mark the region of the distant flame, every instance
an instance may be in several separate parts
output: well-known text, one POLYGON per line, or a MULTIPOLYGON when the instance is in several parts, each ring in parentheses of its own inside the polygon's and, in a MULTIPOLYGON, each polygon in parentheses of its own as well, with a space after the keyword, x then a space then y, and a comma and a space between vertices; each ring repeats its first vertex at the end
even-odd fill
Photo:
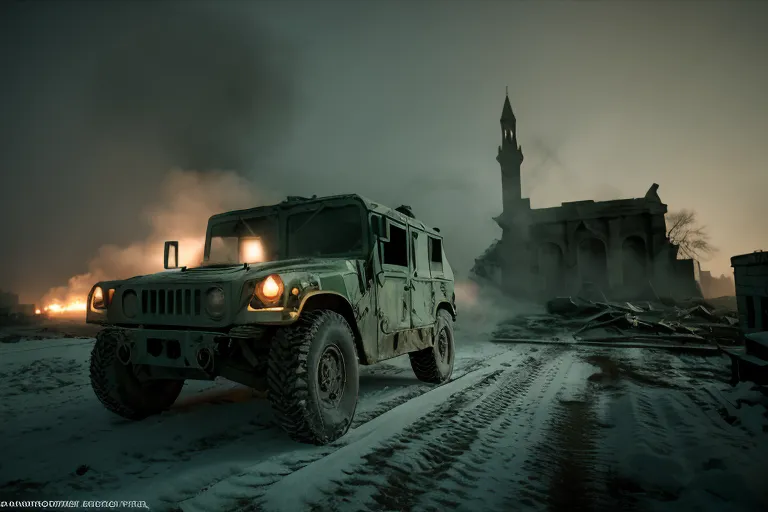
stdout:
POLYGON ((83 312, 87 309, 85 301, 77 299, 66 304, 53 303, 48 305, 43 308, 43 312, 44 311, 50 314, 59 314, 73 312, 83 312))

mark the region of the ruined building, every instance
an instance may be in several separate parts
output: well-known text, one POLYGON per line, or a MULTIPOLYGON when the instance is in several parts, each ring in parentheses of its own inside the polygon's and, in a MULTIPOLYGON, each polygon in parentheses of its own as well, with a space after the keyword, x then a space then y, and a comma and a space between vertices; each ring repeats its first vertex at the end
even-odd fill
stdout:
POLYGON ((557 207, 531 209, 529 198, 521 197, 521 169, 524 159, 522 147, 518 144, 516 119, 507 96, 504 102, 500 123, 502 140, 497 157, 501 170, 503 211, 495 220, 502 229, 502 236, 477 260, 473 270, 476 275, 495 281, 506 291, 521 296, 551 297, 556 295, 595 294, 601 296, 634 298, 642 295, 689 296, 700 294, 695 277, 698 267, 693 260, 677 260, 677 247, 670 243, 666 235, 665 215, 668 209, 658 195, 658 185, 653 184, 643 198, 595 202, 591 200, 567 202, 557 207))
POLYGON ((723 274, 719 277, 715 276, 709 271, 701 269, 699 264, 699 283, 703 298, 716 298, 728 296, 736 296, 735 284, 733 276, 727 276, 723 274))
POLYGON ((737 301, 741 329, 746 333, 768 331, 768 252, 758 251, 752 253, 731 257, 731 263, 734 270, 737 301))

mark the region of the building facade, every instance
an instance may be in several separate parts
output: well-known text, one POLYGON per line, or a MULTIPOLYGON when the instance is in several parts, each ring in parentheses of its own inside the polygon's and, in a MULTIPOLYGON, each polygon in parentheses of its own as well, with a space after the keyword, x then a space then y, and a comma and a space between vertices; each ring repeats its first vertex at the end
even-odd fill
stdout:
POLYGON ((768 331, 768 252, 759 251, 748 254, 731 257, 731 264, 734 269, 735 284, 740 328, 746 333, 768 331))
POLYGON ((499 282, 506 291, 519 296, 548 296, 577 294, 589 290, 600 295, 631 298, 642 295, 689 296, 700 295, 695 276, 697 267, 692 260, 677 260, 677 246, 670 243, 666 235, 665 215, 668 209, 658 195, 658 185, 653 184, 642 198, 595 202, 591 200, 567 202, 557 207, 534 209, 530 208, 530 199, 522 197, 521 172, 524 155, 517 138, 517 122, 507 95, 500 120, 502 141, 496 158, 501 168, 503 213, 494 219, 502 230, 502 236, 476 263, 474 273, 499 282))

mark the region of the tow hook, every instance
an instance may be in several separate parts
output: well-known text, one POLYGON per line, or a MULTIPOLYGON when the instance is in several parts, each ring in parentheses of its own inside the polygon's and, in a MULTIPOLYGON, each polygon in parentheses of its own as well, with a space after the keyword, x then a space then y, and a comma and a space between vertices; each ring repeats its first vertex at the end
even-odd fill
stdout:
POLYGON ((131 363, 132 355, 132 348, 129 342, 122 341, 118 345, 116 352, 116 356, 119 362, 124 365, 128 365, 131 363))
POLYGON ((214 355, 212 350, 208 347, 204 347, 199 350, 196 355, 196 359, 198 364, 202 369, 208 373, 212 372, 214 364, 214 355))

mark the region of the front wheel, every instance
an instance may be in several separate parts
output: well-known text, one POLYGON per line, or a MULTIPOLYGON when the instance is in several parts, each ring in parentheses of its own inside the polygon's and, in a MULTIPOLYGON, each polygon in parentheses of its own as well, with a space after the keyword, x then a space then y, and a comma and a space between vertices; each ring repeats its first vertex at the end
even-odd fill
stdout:
POLYGON ((438 312, 433 346, 419 351, 410 353, 409 355, 412 368, 417 378, 423 381, 436 384, 444 383, 450 379, 454 365, 454 342, 453 319, 447 311, 439 310, 438 312))
POLYGON ((268 378, 268 394, 275 415, 282 428, 296 441, 321 445, 329 443, 343 436, 349 429, 355 412, 358 398, 359 380, 358 362, 352 330, 344 318, 336 312, 325 310, 305 311, 295 324, 279 330, 273 340, 269 355, 268 378))
POLYGON ((118 360, 117 353, 118 344, 125 335, 120 329, 104 329, 98 333, 92 350, 90 364, 90 378, 92 389, 105 408, 118 415, 131 420, 140 420, 168 409, 178 397, 184 384, 184 380, 159 379, 143 381, 139 380, 135 374, 132 363, 125 365, 118 360))

